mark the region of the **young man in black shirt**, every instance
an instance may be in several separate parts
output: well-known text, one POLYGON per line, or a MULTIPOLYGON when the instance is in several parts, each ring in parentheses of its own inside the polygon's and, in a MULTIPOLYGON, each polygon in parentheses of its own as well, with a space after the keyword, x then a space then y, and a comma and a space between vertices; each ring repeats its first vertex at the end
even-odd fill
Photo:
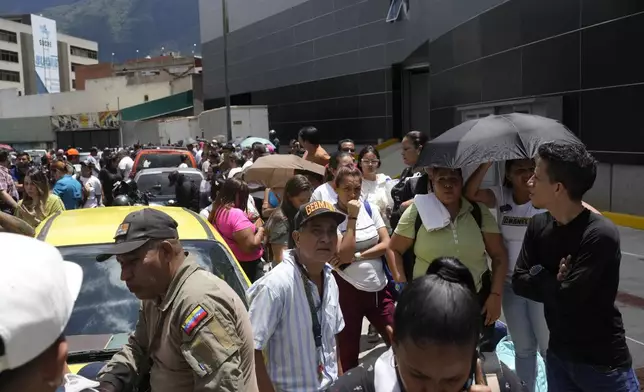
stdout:
POLYGON ((529 182, 532 204, 537 208, 545 208, 548 212, 534 216, 530 221, 513 276, 513 287, 516 294, 544 303, 545 315, 550 332, 550 339, 546 363, 549 391, 639 392, 639 385, 632 368, 631 356, 627 346, 621 314, 614 304, 618 287, 621 255, 619 234, 615 225, 606 218, 585 208, 581 201, 584 194, 592 187, 596 177, 596 162, 583 146, 546 143, 539 148, 535 173, 529 182))

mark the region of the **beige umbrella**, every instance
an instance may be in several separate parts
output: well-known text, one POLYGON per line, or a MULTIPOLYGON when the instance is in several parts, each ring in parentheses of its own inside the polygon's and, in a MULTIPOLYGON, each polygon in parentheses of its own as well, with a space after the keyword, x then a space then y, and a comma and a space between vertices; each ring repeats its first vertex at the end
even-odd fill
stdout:
POLYGON ((298 156, 290 154, 286 155, 274 154, 261 157, 249 167, 245 169, 243 174, 245 182, 255 182, 260 183, 267 187, 274 188, 283 188, 288 180, 293 177, 296 170, 307 171, 323 176, 325 173, 325 167, 318 164, 307 161, 298 156))

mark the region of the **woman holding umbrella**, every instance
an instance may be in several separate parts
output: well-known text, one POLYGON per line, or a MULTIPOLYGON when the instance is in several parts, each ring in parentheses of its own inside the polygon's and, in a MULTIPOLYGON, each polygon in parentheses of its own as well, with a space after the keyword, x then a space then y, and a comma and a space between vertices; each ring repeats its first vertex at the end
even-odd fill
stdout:
POLYGON ((515 264, 521 250, 528 223, 532 216, 546 211, 535 208, 531 203, 528 183, 534 172, 535 165, 533 159, 522 159, 520 160, 508 160, 505 164, 505 177, 501 189, 479 189, 486 173, 493 164, 492 162, 480 165, 469 178, 465 186, 465 197, 470 201, 483 203, 489 208, 497 209, 498 218, 504 242, 508 252, 508 268, 503 291, 503 309, 506 321, 515 346, 517 375, 526 383, 529 392, 534 391, 537 371, 537 351, 545 359, 549 337, 549 331, 545 320, 543 304, 517 295, 512 291, 511 278, 515 264))

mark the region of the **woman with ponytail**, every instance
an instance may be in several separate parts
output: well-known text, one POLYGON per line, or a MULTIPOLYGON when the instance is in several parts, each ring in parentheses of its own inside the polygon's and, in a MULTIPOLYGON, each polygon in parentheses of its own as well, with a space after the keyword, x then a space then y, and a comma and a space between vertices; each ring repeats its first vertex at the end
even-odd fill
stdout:
POLYGON ((501 365, 503 378, 488 386, 482 371, 477 346, 481 329, 480 316, 481 308, 477 297, 475 282, 468 268, 455 258, 441 257, 431 263, 425 276, 413 280, 401 294, 394 315, 394 327, 390 337, 392 343, 391 348, 379 357, 373 366, 363 365, 346 372, 327 390, 333 392, 348 392, 358 390, 365 392, 489 392, 493 391, 510 392, 524 392, 521 382, 505 365, 501 365))

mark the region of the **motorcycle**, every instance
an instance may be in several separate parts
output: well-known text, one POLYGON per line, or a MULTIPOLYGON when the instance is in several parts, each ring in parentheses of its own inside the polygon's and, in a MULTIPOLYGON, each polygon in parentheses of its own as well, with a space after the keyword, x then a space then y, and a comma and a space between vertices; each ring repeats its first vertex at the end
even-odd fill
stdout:
POLYGON ((113 206, 150 206, 150 201, 155 197, 149 192, 140 192, 135 182, 131 179, 125 179, 127 180, 117 181, 112 190, 114 197, 113 206))

